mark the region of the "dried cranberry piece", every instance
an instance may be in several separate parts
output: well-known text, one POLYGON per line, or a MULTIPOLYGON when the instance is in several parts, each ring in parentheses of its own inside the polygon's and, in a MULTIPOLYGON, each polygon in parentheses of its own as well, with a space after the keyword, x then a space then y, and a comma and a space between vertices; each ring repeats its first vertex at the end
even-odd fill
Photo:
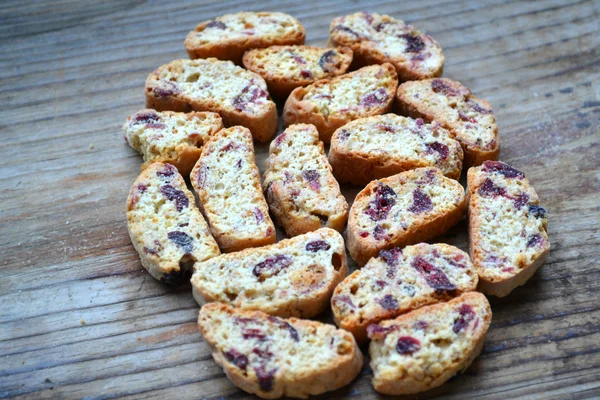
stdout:
POLYGON ((489 109, 482 107, 477 103, 472 100, 468 100, 467 103, 472 109, 479 113, 484 114, 491 114, 493 111, 489 109))
POLYGON ((436 293, 441 294, 441 293, 453 291, 457 289, 456 285, 453 284, 442 270, 436 267, 421 257, 415 257, 411 264, 411 266, 421 274, 426 281, 428 285, 434 289, 436 293))
POLYGON ((337 30, 349 33, 357 38, 360 38, 364 36, 362 35, 357 32, 346 26, 340 25, 338 25, 334 27, 333 30, 337 30))
POLYGON ((385 295, 382 299, 378 300, 378 302, 381 306, 387 310, 396 310, 398 307, 398 302, 393 296, 388 294, 389 295, 385 295))
POLYGON ((501 174, 507 178, 515 178, 520 179, 524 178, 524 173, 502 162, 496 161, 485 161, 483 165, 483 170, 489 173, 496 172, 501 174))
POLYGON ((193 248, 193 238, 184 232, 178 231, 168 232, 168 239, 172 241, 180 248, 185 252, 188 253, 192 252, 193 248))
POLYGON ((335 297, 334 298, 334 302, 339 303, 343 303, 347 305, 353 309, 357 308, 356 307, 349 296, 347 295, 340 295, 335 297))
POLYGON ((266 336, 260 329, 254 328, 244 328, 242 331, 242 337, 245 339, 255 339, 264 340, 266 336))
POLYGON ((395 326, 383 327, 382 326, 375 324, 370 324, 367 328, 367 336, 371 339, 378 339, 385 338, 386 335, 395 330, 395 326))
POLYGON ((373 231, 373 235, 376 240, 385 240, 389 239, 387 233, 384 228, 379 225, 376 225, 373 231))
POLYGON ((265 366, 261 365, 262 366, 254 367, 254 368, 258 381, 261 390, 266 391, 270 391, 273 387, 274 375, 277 370, 277 367, 269 371, 266 371, 265 366))
POLYGON ((168 177, 173 176, 177 170, 176 169, 173 165, 169 164, 164 164, 162 168, 156 172, 157 176, 168 177))
POLYGON ((152 111, 147 111, 149 112, 143 112, 137 113, 133 119, 132 118, 132 123, 137 124, 149 124, 159 122, 161 121, 160 117, 157 113, 152 111))
POLYGON ((476 123, 477 121, 476 119, 465 114, 462 110, 458 110, 459 119, 463 121, 472 123, 476 123))
POLYGON ((415 36, 411 34, 405 34, 397 36, 407 41, 406 48, 406 52, 413 53, 418 53, 422 51, 425 47, 425 43, 419 35, 415 36))
POLYGON ((394 128, 387 125, 381 124, 382 125, 378 125, 377 128, 378 130, 391 133, 395 132, 395 130, 394 128))
POLYGON ((502 196, 506 195, 506 189, 496 186, 490 178, 486 178, 479 188, 478 191, 479 195, 486 197, 493 197, 502 196))
POLYGON ((413 337, 409 336, 400 336, 397 342, 396 349, 399 354, 406 355, 410 355, 415 352, 419 351, 421 347, 419 340, 413 337))
POLYGON ((342 129, 338 134, 338 136, 340 141, 344 141, 350 136, 350 132, 345 129, 342 129))
POLYGON ((292 325, 285 321, 279 318, 270 316, 272 317, 268 317, 268 320, 273 323, 278 325, 283 329, 284 329, 288 330, 291 336, 296 342, 300 341, 300 339, 297 331, 292 325))
POLYGON ((207 175, 209 167, 205 166, 206 165, 201 165, 198 170, 197 179, 197 184, 198 188, 203 188, 205 185, 207 177, 207 175))
POLYGON ((375 199, 369 204, 369 208, 364 213, 370 216, 371 220, 376 221, 386 218, 389 212, 395 203, 396 202, 395 198, 397 195, 393 189, 387 185, 379 182, 375 191, 375 199))
POLYGON ((442 159, 444 159, 448 158, 449 154, 449 150, 448 146, 442 143, 438 142, 436 142, 432 143, 426 144, 427 149, 427 153, 430 154, 434 152, 438 153, 442 159))
POLYGON ((474 319, 475 313, 472 307, 468 304, 462 304, 458 309, 460 316, 454 320, 453 329, 454 333, 458 333, 468 326, 469 322, 474 319))
POLYGON ((293 60, 299 64, 305 65, 306 64, 306 60, 304 58, 297 54, 291 51, 289 51, 289 53, 293 60))
POLYGON ((320 174, 315 170, 306 170, 302 172, 303 179, 304 178, 309 184, 309 185, 313 190, 318 191, 320 190, 320 185, 319 180, 320 174))
POLYGON ((391 248, 393 249, 379 251, 379 258, 383 259, 386 263, 388 265, 386 275, 389 278, 393 278, 396 272, 395 267, 397 266, 399 258, 402 253, 402 250, 398 248, 391 248))
POLYGON ((145 253, 154 255, 158 255, 158 251, 155 249, 144 246, 143 249, 145 253))
POLYGON ((337 54, 335 50, 330 50, 326 52, 320 57, 320 58, 318 62, 320 67, 326 72, 329 72, 333 70, 333 68, 327 64, 331 64, 333 61, 333 59, 337 54))
POLYGON ((376 279, 375 284, 379 289, 382 289, 388 285, 388 283, 382 280, 377 280, 376 279))
POLYGON ((331 246, 326 242, 322 240, 318 240, 307 243, 306 247, 305 247, 307 251, 316 252, 320 250, 329 250, 331 246))
POLYGON ((232 103, 235 108, 240 111, 244 111, 247 104, 256 102, 259 98, 267 98, 267 92, 259 87, 252 85, 248 85, 243 89, 239 95, 235 97, 232 103))
POLYGON ((514 204, 516 209, 521 209, 524 205, 528 203, 529 199, 529 195, 524 193, 519 193, 514 200, 514 204))
POLYGON ((283 133, 281 134, 275 138, 275 144, 276 146, 280 146, 284 139, 285 139, 286 135, 287 134, 283 133))
POLYGON ((382 88, 375 89, 376 90, 366 94, 362 97, 360 102, 362 106, 368 107, 385 103, 388 100, 389 96, 386 90, 382 88))
POLYGON ((305 78, 306 79, 312 79, 313 77, 313 75, 311 71, 307 70, 301 70, 300 73, 301 77, 305 78))
POLYGON ((544 243, 544 239, 541 234, 537 233, 533 235, 529 238, 529 239, 526 246, 528 248, 532 247, 536 247, 544 243))
POLYGON ((177 189, 171 185, 163 185, 160 189, 163 195, 170 201, 174 201, 177 211, 181 211, 189 205, 189 200, 183 191, 177 189))
POLYGON ((373 16, 369 13, 365 11, 362 12, 363 16, 368 24, 371 25, 373 21, 373 16))
POLYGON ((421 118, 419 118, 415 120, 415 122, 417 126, 418 127, 422 127, 424 124, 424 120, 421 118))
POLYGON ((359 236, 363 238, 365 238, 369 236, 369 233, 364 231, 360 233, 359 236))
POLYGON ((223 354, 227 360, 231 363, 235 365, 239 368, 245 370, 248 364, 248 359, 246 355, 242 354, 236 350, 234 349, 230 349, 230 350, 223 353, 223 354))
POLYGON ((226 24, 220 21, 211 21, 204 27, 207 28, 214 28, 224 30, 226 29, 226 24))
POLYGON ((413 193, 413 203, 408 209, 408 211, 418 214, 432 210, 433 206, 432 202, 430 197, 419 188, 417 188, 413 193))
POLYGON ((236 149, 240 146, 232 142, 230 142, 224 146, 220 149, 220 152, 228 152, 236 149))
POLYGON ((544 208, 540 206, 534 205, 529 205, 529 213, 533 215, 536 218, 543 218, 547 216, 547 210, 544 208))
POLYGON ((180 269, 178 270, 172 270, 162 276, 160 280, 165 283, 171 285, 176 286, 180 284, 183 280, 183 279, 186 274, 185 270, 180 269))
POLYGON ((429 326, 429 324, 427 322, 420 320, 414 324, 414 328, 420 330, 426 330, 429 326))
POLYGON ((436 93, 441 93, 447 96, 459 96, 460 92, 455 89, 447 83, 442 79, 434 79, 432 82, 432 90, 436 93))
POLYGON ((252 211, 253 214, 255 218, 257 224, 258 224, 262 223, 265 219, 264 214, 258 207, 255 207, 252 211))
POLYGON ((263 350, 258 348, 254 348, 252 351, 252 353, 256 354, 259 358, 267 360, 271 359, 273 357, 273 353, 267 350, 263 350))
POLYGON ((278 274, 282 270, 286 268, 292 264, 292 258, 286 255, 278 255, 273 257, 270 257, 259 263, 254 266, 253 270, 253 274, 258 277, 265 279, 278 274))
POLYGON ((153 90, 153 94, 157 97, 162 98, 170 96, 175 94, 179 92, 180 90, 178 86, 174 83, 170 81, 161 81, 158 86, 154 87, 153 90))

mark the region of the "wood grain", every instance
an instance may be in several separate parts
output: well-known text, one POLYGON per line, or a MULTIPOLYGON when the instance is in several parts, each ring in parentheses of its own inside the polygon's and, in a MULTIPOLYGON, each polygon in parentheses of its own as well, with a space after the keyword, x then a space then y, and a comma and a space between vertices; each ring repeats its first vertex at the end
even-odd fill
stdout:
MULTIPOLYGON (((0 266, 3 278, 0 282, 0 397, 35 398, 250 398, 231 385, 212 358, 195 325, 198 309, 187 285, 174 290, 155 281, 143 270, 128 237, 125 221, 125 201, 130 186, 138 174, 142 159, 124 143, 119 128, 126 116, 144 106, 143 88, 146 75, 159 65, 186 56, 182 39, 198 22, 228 12, 258 9, 246 1, 181 3, 130 1, 81 2, 57 0, 42 2, 5 1, 0 4, 0 91, 4 100, 0 115, 0 266)), ((465 373, 420 398, 478 399, 551 398, 600 398, 600 202, 600 3, 596 1, 455 1, 429 0, 418 2, 328 0, 316 3, 285 0, 260 2, 260 9, 290 12, 306 26, 308 44, 325 45, 332 17, 361 10, 386 13, 415 24, 441 41, 446 57, 445 75, 461 81, 494 106, 499 123, 502 148, 501 159, 524 171, 550 213, 549 233, 553 248, 545 264, 528 283, 503 299, 491 299, 494 317, 483 353, 465 373)), ((358 379, 347 387, 321 398, 376 398, 370 384, 370 371, 366 365, 358 379)), ((467 249, 465 221, 439 239, 467 249)), ((268 146, 257 146, 257 159, 264 170, 268 146)), ((350 202, 360 188, 347 186, 345 194, 350 202)))

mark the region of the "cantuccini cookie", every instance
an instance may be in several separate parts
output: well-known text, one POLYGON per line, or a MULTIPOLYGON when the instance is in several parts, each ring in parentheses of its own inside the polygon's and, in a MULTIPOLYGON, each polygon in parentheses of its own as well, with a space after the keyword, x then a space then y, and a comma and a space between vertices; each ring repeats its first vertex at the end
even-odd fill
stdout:
POLYGON ((187 188, 185 182, 174 166, 157 162, 148 166, 134 182, 127 200, 127 225, 132 244, 139 254, 142 264, 154 278, 174 285, 182 282, 186 274, 190 273, 194 262, 207 260, 220 254, 217 244, 209 232, 208 226, 196 207, 193 195, 187 188))
POLYGON ((202 145, 207 142, 209 138, 223 127, 222 121, 218 113, 202 112, 180 113, 167 111, 159 112, 150 109, 146 109, 129 116, 123 126, 124 138, 130 146, 142 154, 145 162, 142 166, 142 170, 146 168, 153 162, 169 163, 177 168, 180 174, 188 176, 192 168, 200 156, 202 145))
POLYGON ((378 254, 380 250, 403 246, 428 240, 443 233, 460 220, 466 211, 466 198, 464 189, 458 182, 446 177, 436 168, 429 167, 408 171, 379 180, 373 181, 357 195, 349 214, 347 234, 347 246, 352 258, 361 266, 378 254))
POLYGON ((472 259, 480 278, 478 289, 484 293, 502 297, 506 296, 515 288, 524 284, 542 264, 550 249, 550 244, 547 232, 548 215, 546 210, 541 206, 536 192, 525 177, 523 173, 502 162, 487 161, 481 166, 468 170, 469 216, 469 242, 472 259))
POLYGON ((390 63, 362 68, 356 71, 333 78, 320 80, 309 86, 296 88, 290 95, 285 104, 283 114, 285 127, 298 123, 310 123, 317 127, 322 141, 329 143, 332 135, 336 129, 353 120, 370 116, 383 114, 390 111, 396 89, 398 84, 396 71, 390 63))
POLYGON ((474 97, 468 88, 456 81, 446 78, 438 78, 428 80, 405 82, 398 87, 396 98, 396 106, 401 114, 430 121, 436 121, 451 132, 463 147, 465 168, 480 164, 486 160, 495 160, 499 157, 500 148, 498 136, 498 129, 491 105, 487 101, 474 97))
POLYGON ((258 75, 235 65, 229 61, 220 61, 214 58, 193 60, 175 60, 156 69, 146 80, 146 107, 165 112, 167 110, 182 112, 197 111, 209 111, 219 113, 225 126, 243 125, 249 129, 256 140, 263 142, 267 141, 275 134, 277 127, 277 113, 275 103, 270 99, 265 81, 258 75))
POLYGON ((243 58, 243 63, 246 68, 260 75, 267 83, 271 95, 280 99, 285 99, 295 88, 308 85, 320 79, 330 78, 346 73, 352 61, 352 51, 347 47, 331 48, 323 48, 311 46, 272 46, 267 48, 253 49, 246 52, 243 58))
POLYGON ((348 205, 341 193, 339 185, 333 176, 317 131, 313 125, 305 124, 290 125, 284 132, 271 142, 269 163, 264 178, 263 186, 267 201, 278 222, 290 237, 318 229, 324 226, 340 231, 344 230, 348 214, 348 205))
POLYGON ((400 81, 427 79, 443 75, 444 57, 440 44, 430 36, 419 31, 414 27, 392 17, 375 13, 361 12, 334 19, 330 26, 330 42, 335 45, 350 47, 354 53, 355 66, 360 66, 390 62, 396 69, 400 81))
POLYGON ((444 175, 454 179, 459 179, 462 167, 463 152, 459 142, 452 138, 452 135, 437 122, 427 124, 421 119, 415 119, 389 114, 359 119, 347 124, 337 130, 332 137, 329 155, 329 161, 333 169, 334 176, 342 183, 350 183, 363 186, 370 181, 420 167, 434 166, 441 170, 444 175))
POLYGON ((326 309, 335 286, 347 276, 347 262, 343 238, 338 232, 326 227, 316 231, 284 240, 272 245, 224 255, 206 263, 195 263, 192 279, 193 294, 199 304, 214 302, 228 303, 239 308, 260 310, 269 314, 284 317, 294 316, 306 318, 314 317, 326 309))
POLYGON ((304 398, 340 388, 351 382, 360 372, 363 362, 363 357, 351 334, 327 324, 318 322, 293 318, 283 319, 271 316, 259 311, 249 311, 237 309, 224 304, 214 303, 203 306, 199 313, 198 324, 206 343, 210 346, 214 360, 223 368, 226 375, 238 388, 262 398, 272 399, 284 396, 299 398, 304 398))
POLYGON ((338 326, 352 333, 360 344, 365 341, 367 327, 384 319, 389 319, 426 305, 451 299, 465 292, 473 291, 477 288, 478 277, 468 255, 456 247, 445 244, 431 244, 421 243, 404 249, 396 248, 381 251, 378 257, 373 258, 361 269, 354 272, 336 287, 331 302, 335 321, 338 326))
POLYGON ((238 251, 245 248, 261 246, 275 242, 275 229, 268 212, 268 207, 261 189, 260 174, 255 162, 254 149, 250 130, 240 126, 223 129, 214 135, 204 146, 200 157, 192 171, 190 179, 200 201, 199 205, 209 224, 211 232, 222 250, 226 252, 238 251))
POLYGON ((241 65, 243 53, 249 49, 264 48, 275 45, 303 45, 305 40, 305 29, 297 19, 288 14, 277 12, 241 12, 233 14, 227 14, 201 23, 192 31, 188 34, 183 44, 191 59, 214 57, 223 60, 230 60, 241 65))
POLYGON ((439 386, 459 372, 466 369, 480 353, 492 318, 492 314, 489 303, 483 294, 475 292, 468 292, 448 302, 427 306, 403 315, 393 320, 386 320, 377 325, 368 326, 368 335, 371 340, 369 351, 371 358, 370 365, 373 371, 373 387, 380 393, 391 395, 401 395, 419 393, 439 386))

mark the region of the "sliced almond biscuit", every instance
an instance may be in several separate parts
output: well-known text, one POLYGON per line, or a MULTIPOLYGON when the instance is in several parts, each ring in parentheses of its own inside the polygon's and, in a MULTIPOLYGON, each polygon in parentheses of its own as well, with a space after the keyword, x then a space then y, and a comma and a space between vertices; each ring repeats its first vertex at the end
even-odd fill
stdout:
POLYGON ((408 171, 379 180, 373 181, 357 195, 349 214, 347 237, 348 250, 353 259, 361 266, 384 249, 404 246, 429 240, 443 233, 458 222, 463 216, 466 210, 465 190, 458 182, 446 177, 436 168, 429 167, 408 171))
POLYGON ((360 344, 365 341, 367 327, 382 320, 392 318, 423 306, 451 299, 465 292, 473 291, 477 288, 478 277, 468 255, 456 247, 445 244, 431 244, 421 243, 404 249, 396 248, 381 251, 378 257, 373 258, 361 269, 353 273, 337 286, 331 301, 335 321, 338 326, 352 333, 360 344))
POLYGON ((175 285, 181 283, 185 277, 186 273, 190 273, 194 262, 207 260, 220 254, 217 244, 210 234, 207 224, 196 207, 193 195, 187 188, 185 182, 174 166, 157 162, 150 165, 141 173, 132 186, 127 202, 127 226, 132 243, 139 255, 143 266, 154 278, 175 285))
POLYGON ((261 190, 260 174, 255 162, 254 149, 250 130, 240 126, 223 129, 216 134, 203 146, 202 153, 191 174, 190 179, 200 201, 199 205, 209 224, 212 234, 222 250, 226 252, 238 251, 245 248, 261 246, 275 242, 275 229, 268 212, 268 206, 261 190))
POLYGON ((219 113, 225 126, 241 125, 250 129, 255 140, 266 142, 275 134, 277 127, 277 113, 275 103, 270 99, 265 81, 258 75, 235 65, 229 61, 220 61, 214 58, 193 60, 176 60, 161 66, 148 76, 146 83, 146 107, 161 111, 175 111, 179 112, 206 111, 219 113))
POLYGON ((326 157, 323 144, 319 139, 319 135, 314 125, 304 124, 297 124, 289 127, 271 143, 269 164, 264 177, 263 187, 271 210, 288 235, 293 236, 316 230, 324 226, 340 231, 344 230, 348 214, 348 205, 341 193, 339 185, 331 173, 331 168, 326 157))
POLYGON ((539 198, 523 173, 502 162, 486 161, 482 166, 468 170, 469 210, 469 240, 472 259, 480 278, 478 290, 484 293, 501 297, 508 295, 513 289, 524 284, 543 263, 550 249, 550 243, 547 232, 548 215, 546 210, 540 206, 539 198))
POLYGON ((335 18, 330 25, 330 42, 335 45, 350 47, 354 53, 355 65, 360 66, 389 62, 396 68, 400 81, 417 80, 426 79, 441 76, 445 60, 440 44, 430 36, 422 33, 414 27, 387 15, 363 12, 359 12, 351 15, 335 18))
POLYGON ((305 40, 305 29, 297 19, 288 14, 277 12, 241 12, 233 14, 227 14, 201 23, 192 31, 188 34, 183 44, 191 59, 214 57, 223 60, 230 60, 237 64, 241 64, 244 52, 250 49, 268 47, 274 45, 303 45, 305 40))
POLYGON ((199 314, 198 324, 206 343, 210 346, 214 360, 222 367, 226 375, 238 388, 262 398, 271 399, 282 397, 304 398, 340 388, 351 382, 359 373, 363 364, 363 357, 351 334, 327 324, 318 322, 293 318, 285 319, 270 316, 262 312, 237 309, 221 303, 213 303, 203 306, 199 314))
POLYGON ((267 83, 270 93, 276 98, 285 99, 295 88, 308 85, 320 79, 332 78, 346 72, 352 61, 352 52, 349 48, 341 47, 332 49, 309 46, 272 46, 267 48, 251 49, 244 54, 243 63, 247 69, 260 75, 267 83))
POLYGON ((197 263, 194 267, 195 271, 192 277, 193 293, 199 304, 210 302, 224 302, 240 308, 261 310, 269 314, 284 317, 294 316, 306 318, 314 317, 326 309, 335 286, 347 276, 347 265, 344 242, 340 234, 332 229, 323 228, 316 231, 281 241, 276 244, 259 248, 249 249, 236 253, 223 255, 208 263, 197 263))
POLYGON ((335 176, 340 182, 364 185, 375 179, 379 179, 412 169, 431 166, 440 169, 445 176, 454 179, 459 179, 462 167, 463 152, 459 142, 452 138, 451 134, 437 123, 425 124, 422 119, 415 119, 389 114, 365 118, 353 121, 338 129, 332 137, 329 158, 335 176))
POLYGON ((190 172, 200 155, 202 146, 215 133, 224 127, 218 113, 202 112, 180 113, 167 111, 159 112, 150 109, 146 109, 129 116, 123 126, 124 136, 128 144, 143 155, 145 161, 142 166, 142 170, 148 167, 151 163, 156 162, 168 163, 176 167, 182 176, 188 176, 190 172))
POLYGON ((377 325, 368 326, 368 334, 371 341, 369 349, 373 374, 372 384, 378 392, 389 395, 402 395, 419 393, 439 386, 461 371, 465 370, 480 353, 492 318, 492 312, 488 301, 482 293, 470 292, 448 302, 427 306, 403 315, 393 320, 386 320, 377 325))
POLYGON ((391 64, 387 63, 382 65, 374 65, 330 79, 320 80, 309 86, 296 88, 290 95, 285 104, 283 114, 284 126, 300 123, 309 123, 315 125, 320 134, 320 138, 324 143, 329 143, 332 135, 336 129, 355 119, 382 114, 390 111, 398 82, 396 71, 391 64))
POLYGON ((487 101, 474 97, 468 88, 456 81, 446 78, 437 78, 428 80, 405 82, 399 86, 396 97, 396 106, 401 114, 416 118, 422 118, 427 121, 436 121, 451 132, 454 137, 461 143, 464 153, 464 163, 466 167, 479 165, 486 160, 495 160, 499 157, 500 148, 498 136, 498 129, 491 105, 487 101))

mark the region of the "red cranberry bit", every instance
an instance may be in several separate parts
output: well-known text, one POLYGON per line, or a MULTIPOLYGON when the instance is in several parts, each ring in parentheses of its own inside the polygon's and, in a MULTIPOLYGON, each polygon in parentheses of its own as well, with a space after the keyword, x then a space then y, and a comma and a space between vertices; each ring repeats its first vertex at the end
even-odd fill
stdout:
POLYGON ((139 194, 142 194, 146 192, 147 188, 147 186, 143 184, 138 184, 137 186, 137 190, 139 194))
POLYGON ((387 185, 379 182, 375 191, 375 199, 369 204, 369 208, 365 210, 365 214, 369 215, 372 221, 378 221, 386 218, 389 212, 395 203, 397 195, 393 189, 387 185))
POLYGON ((373 21, 373 18, 371 14, 365 11, 362 12, 363 16, 368 24, 371 25, 373 21))
POLYGON ((417 127, 421 127, 425 124, 424 123, 423 119, 419 118, 415 120, 415 122, 417 126, 417 127))
POLYGON ((397 342, 396 349, 399 354, 406 355, 410 355, 420 350, 421 346, 419 340, 413 337, 409 336, 401 336, 397 342))
POLYGON ((365 238, 369 236, 369 233, 365 231, 362 232, 358 235, 363 238, 365 238))
POLYGON ((375 284, 379 290, 380 290, 387 286, 388 284, 388 283, 382 280, 377 280, 376 279, 375 284))
POLYGON ((418 187, 413 193, 413 203, 408 209, 410 212, 418 214, 432 210, 433 206, 431 199, 428 195, 421 191, 418 187))
POLYGON ((220 152, 227 152, 238 149, 239 147, 240 146, 232 142, 230 142, 227 145, 223 146, 220 150, 220 152))
POLYGON ((278 370, 275 368, 269 371, 266 371, 265 366, 262 365, 258 367, 253 367, 256 374, 260 388, 264 391, 268 391, 272 390, 274 378, 274 374, 278 370))
POLYGON ((529 239, 526 246, 528 248, 532 247, 536 247, 540 246, 544 243, 544 239, 541 234, 537 233, 537 234, 532 235, 529 239))
POLYGON ((178 226, 180 227, 184 227, 189 226, 189 223, 179 223, 178 226))
POLYGON ((179 93, 180 89, 176 84, 170 81, 160 81, 158 86, 153 88, 153 94, 157 97, 162 98, 170 96, 179 93))
POLYGON ((313 75, 311 71, 307 70, 303 70, 299 72, 301 76, 302 77, 306 79, 312 79, 313 77, 313 75))
POLYGON ((288 330, 291 336, 294 341, 299 342, 300 340, 299 335, 297 331, 292 325, 285 321, 279 318, 270 316, 272 317, 268 317, 268 320, 273 323, 278 325, 280 328, 288 330))
POLYGON ((239 95, 235 97, 232 103, 235 108, 240 111, 246 110, 247 104, 253 103, 262 98, 267 98, 267 92, 259 87, 252 84, 245 87, 239 95))
POLYGON ((163 195, 170 201, 175 202, 176 209, 180 212, 189 205, 189 201, 184 192, 175 188, 170 185, 165 185, 160 188, 163 195))
POLYGON ((414 324, 414 328, 416 329, 425 331, 429 326, 429 325, 427 322, 420 320, 414 324))
POLYGON ((306 64, 306 60, 304 58, 297 54, 293 52, 288 50, 289 53, 291 57, 296 63, 304 65, 306 64))
POLYGON ((257 224, 261 224, 265 219, 264 214, 258 207, 255 207, 252 211, 253 214, 255 218, 257 224))
POLYGON ((255 339, 264 340, 266 336, 260 329, 254 328, 244 328, 242 331, 242 337, 245 339, 255 339))
POLYGON ((436 93, 441 93, 447 96, 459 96, 460 92, 455 89, 447 83, 442 79, 434 79, 432 82, 432 90, 436 93))
POLYGON ((477 121, 475 118, 467 116, 462 110, 458 110, 458 113, 460 120, 467 122, 474 123, 478 122, 477 121))
POLYGON ((529 213, 533 215, 536 218, 543 218, 547 216, 547 210, 544 208, 540 206, 534 205, 529 205, 529 213))
POLYGON ((222 30, 225 30, 227 25, 220 21, 211 21, 204 27, 207 28, 214 28, 222 30))
POLYGON ((185 233, 180 231, 173 231, 168 233, 168 239, 172 241, 180 248, 186 253, 191 253, 193 249, 193 238, 185 233))
POLYGON ((523 206, 527 204, 529 200, 529 195, 524 193, 520 193, 514 198, 514 202, 515 208, 520 210, 523 206))
POLYGON ((501 271, 507 273, 512 273, 514 272, 514 268, 512 267, 504 267, 506 268, 502 268, 501 271))
POLYGON ((480 106, 479 104, 472 100, 468 100, 467 103, 472 109, 481 114, 490 114, 494 111, 491 110, 480 106))
POLYGON ((360 104, 366 107, 370 107, 375 105, 379 105, 384 103, 388 100, 389 96, 387 92, 384 88, 379 88, 374 91, 368 93, 361 98, 360 104))
POLYGON ((281 134, 275 138, 275 144, 276 146, 280 146, 284 139, 285 139, 286 135, 287 134, 283 133, 281 134))
POLYGON ((367 327, 367 336, 371 339, 382 339, 386 337, 389 333, 395 330, 394 326, 384 327, 381 326, 376 324, 372 324, 367 327))
POLYGON ((330 50, 326 52, 320 57, 320 58, 318 62, 320 67, 326 72, 332 72, 334 68, 329 64, 332 64, 334 60, 333 60, 337 53, 335 50, 330 50))
POLYGON ((164 165, 161 169, 156 172, 157 176, 168 177, 173 176, 177 170, 176 169, 173 165, 169 164, 164 164, 164 165))
POLYGON ((388 294, 383 297, 383 299, 378 300, 378 302, 384 309, 389 310, 396 310, 398 307, 398 302, 393 296, 388 294))
POLYGON ((425 151, 429 154, 431 154, 434 152, 438 153, 441 159, 447 159, 449 155, 449 150, 448 146, 442 143, 438 142, 435 142, 433 143, 426 144, 427 151, 425 151))
POLYGON ((318 191, 320 190, 320 185, 319 180, 320 174, 315 170, 307 170, 302 172, 302 175, 305 180, 309 183, 309 185, 313 190, 318 191))
POLYGON ((231 363, 235 365, 239 368, 245 370, 248 364, 248 359, 246 355, 242 354, 236 350, 235 349, 231 349, 231 350, 224 352, 223 354, 227 360, 231 363))
POLYGON ((255 276, 260 278, 265 279, 278 274, 282 270, 286 268, 292 264, 292 258, 286 255, 278 255, 274 257, 270 257, 259 263, 255 265, 252 272, 255 276))
POLYGON ((379 251, 379 258, 383 259, 386 263, 388 267, 387 266, 387 271, 386 276, 389 278, 394 278, 396 271, 396 267, 398 263, 399 258, 402 253, 402 250, 398 248, 391 248, 393 249, 379 251))
POLYGON ((338 137, 340 141, 345 141, 350 136, 350 132, 344 129, 343 129, 339 132, 338 137))
POLYGON ((209 167, 205 166, 206 165, 201 165, 199 168, 197 176, 197 186, 200 188, 204 188, 206 181, 209 167))
POLYGON ((267 361, 271 359, 273 357, 273 353, 267 350, 263 350, 259 348, 254 348, 252 351, 252 353, 256 354, 259 358, 260 359, 267 360, 267 361))
POLYGON ((489 173, 496 172, 501 174, 507 178, 515 178, 520 179, 524 178, 524 173, 502 162, 496 161, 485 161, 483 165, 483 170, 489 173))
POLYGON ((445 292, 450 292, 457 289, 456 285, 453 284, 442 270, 436 267, 421 257, 417 257, 412 261, 411 266, 421 274, 426 281, 428 285, 434 289, 437 294, 441 294, 445 292))
POLYGON ((340 295, 335 297, 334 298, 334 302, 339 303, 345 304, 349 306, 350 308, 355 309, 356 307, 349 296, 347 295, 340 295))
POLYGON ((357 38, 359 38, 363 37, 363 35, 358 33, 350 28, 346 26, 340 25, 338 25, 334 27, 334 30, 342 31, 354 36, 357 38))
POLYGON ((454 333, 459 333, 468 326, 469 322, 473 320, 475 316, 475 313, 472 307, 468 304, 462 304, 458 309, 460 316, 454 320, 453 329, 454 333))
POLYGON ((144 246, 143 250, 144 250, 145 253, 154 255, 158 255, 158 251, 155 249, 144 246))
POLYGON ((418 35, 415 36, 411 34, 406 34, 402 35, 397 36, 403 39, 407 42, 405 51, 411 53, 419 53, 425 48, 425 44, 421 37, 418 35))
POLYGON ((496 186, 490 178, 486 178, 478 190, 479 195, 483 197, 490 197, 505 196, 507 191, 503 188, 496 186))
POLYGON ((157 113, 152 111, 147 111, 149 112, 141 112, 136 114, 133 118, 131 122, 133 124, 151 124, 156 123, 161 121, 160 117, 157 113))
POLYGON ((314 252, 316 252, 322 250, 329 250, 331 246, 326 242, 322 240, 316 240, 318 241, 314 241, 307 243, 306 247, 305 247, 307 251, 314 252))
POLYGON ((384 228, 379 225, 376 225, 373 231, 373 235, 376 240, 387 240, 390 238, 389 237, 384 229, 384 228))
POLYGON ((378 125, 377 128, 378 130, 390 133, 394 133, 395 131, 395 129, 394 128, 387 125, 381 124, 383 125, 378 125))

